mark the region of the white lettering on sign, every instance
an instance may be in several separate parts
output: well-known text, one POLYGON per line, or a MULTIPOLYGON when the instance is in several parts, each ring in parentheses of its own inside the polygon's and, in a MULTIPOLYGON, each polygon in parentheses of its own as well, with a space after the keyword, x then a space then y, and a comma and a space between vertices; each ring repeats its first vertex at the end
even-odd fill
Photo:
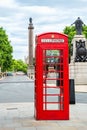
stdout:
POLYGON ((41 39, 41 42, 44 43, 51 43, 49 42, 54 43, 62 43, 60 42, 64 43, 64 39, 41 39))

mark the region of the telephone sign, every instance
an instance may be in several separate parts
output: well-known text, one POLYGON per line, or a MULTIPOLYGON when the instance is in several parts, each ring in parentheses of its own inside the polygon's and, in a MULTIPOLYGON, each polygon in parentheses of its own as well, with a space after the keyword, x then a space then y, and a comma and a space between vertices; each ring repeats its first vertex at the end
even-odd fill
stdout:
POLYGON ((64 39, 41 39, 41 43, 57 43, 64 42, 64 39))
POLYGON ((35 57, 36 62, 35 67, 35 118, 38 120, 68 120, 69 118, 69 84, 68 59, 68 37, 65 35, 60 33, 52 32, 48 32, 50 33, 46 33, 36 36, 36 40, 35 57))

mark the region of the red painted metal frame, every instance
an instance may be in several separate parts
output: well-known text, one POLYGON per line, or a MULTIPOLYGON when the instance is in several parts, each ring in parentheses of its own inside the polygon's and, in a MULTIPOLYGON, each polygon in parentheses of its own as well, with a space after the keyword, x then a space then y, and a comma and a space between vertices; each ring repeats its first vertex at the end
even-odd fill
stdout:
MULTIPOLYGON (((69 82, 68 61, 68 37, 66 35, 54 32, 48 32, 50 33, 46 33, 36 36, 36 46, 35 53, 36 57, 35 72, 35 98, 34 96, 35 104, 35 118, 38 120, 68 120, 69 118, 69 82), (43 78, 44 69, 43 71, 44 66, 43 59, 43 58, 45 59, 46 58, 44 54, 43 56, 43 51, 46 50, 62 50, 63 54, 60 55, 63 55, 63 86, 59 86, 60 89, 63 88, 63 108, 64 106, 63 111, 61 107, 62 102, 60 101, 59 100, 60 105, 60 109, 56 110, 50 110, 46 108, 46 105, 49 104, 50 104, 50 102, 48 102, 47 103, 46 98, 51 95, 50 94, 46 94, 46 89, 51 88, 58 88, 58 85, 57 87, 53 86, 48 86, 48 88, 45 84, 45 88, 43 84, 44 80, 47 77, 43 78), (41 39, 48 39, 53 38, 51 37, 58 39, 64 39, 64 43, 46 43, 41 43, 41 39), (45 89, 45 95, 43 91, 43 90, 45 89), (43 105, 45 104, 45 108, 43 108, 43 105), (45 97, 45 102, 43 98, 43 97, 45 97)), ((62 94, 60 90, 60 94, 55 94, 50 96, 58 96, 62 97, 62 94)), ((51 102, 52 105, 53 104, 58 104, 58 102, 54 101, 56 102, 51 102)), ((52 71, 54 71, 53 69, 52 71)), ((57 80, 56 78, 55 80, 57 80)))

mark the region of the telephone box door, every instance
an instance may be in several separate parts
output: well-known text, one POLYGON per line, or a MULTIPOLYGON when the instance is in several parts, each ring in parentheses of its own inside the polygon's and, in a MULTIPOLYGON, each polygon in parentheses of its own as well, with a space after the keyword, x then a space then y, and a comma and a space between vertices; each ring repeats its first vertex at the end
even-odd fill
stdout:
MULTIPOLYGON (((35 76, 35 118, 39 120, 68 120, 69 118, 69 85, 68 80, 69 82, 68 75, 68 43, 50 43, 45 44, 37 44, 36 49, 36 59, 35 76)), ((58 33, 57 35, 59 35, 58 33)), ((64 36, 63 38, 65 38, 64 36)))

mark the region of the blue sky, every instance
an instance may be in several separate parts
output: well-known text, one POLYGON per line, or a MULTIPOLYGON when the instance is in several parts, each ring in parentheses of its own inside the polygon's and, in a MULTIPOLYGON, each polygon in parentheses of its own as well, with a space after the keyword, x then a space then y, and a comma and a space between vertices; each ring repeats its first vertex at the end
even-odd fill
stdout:
POLYGON ((11 45, 13 46, 14 53, 13 51, 13 57, 16 59, 20 59, 24 60, 24 57, 28 56, 28 30, 29 18, 32 17, 34 26, 34 38, 36 34, 39 34, 45 32, 53 31, 58 32, 62 32, 65 27, 65 26, 69 26, 78 18, 76 17, 80 17, 87 26, 87 0, 0 0, 0 26, 1 26, 5 29, 8 36, 11 41, 11 45))

